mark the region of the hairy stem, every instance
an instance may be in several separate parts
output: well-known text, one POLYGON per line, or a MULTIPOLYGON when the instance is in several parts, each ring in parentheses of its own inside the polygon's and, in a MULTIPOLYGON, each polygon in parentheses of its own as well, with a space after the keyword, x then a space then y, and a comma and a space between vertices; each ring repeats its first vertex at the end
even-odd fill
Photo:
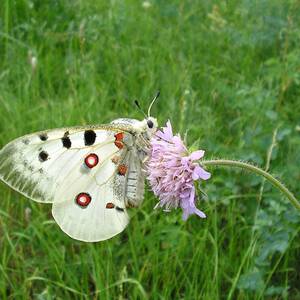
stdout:
POLYGON ((226 166, 230 167, 246 169, 247 170, 253 172, 257 175, 261 175, 273 185, 281 191, 298 210, 300 211, 300 204, 299 202, 291 192, 278 180, 270 174, 267 172, 251 164, 239 161, 229 160, 219 159, 221 160, 207 160, 201 161, 201 165, 205 167, 216 166, 226 166))

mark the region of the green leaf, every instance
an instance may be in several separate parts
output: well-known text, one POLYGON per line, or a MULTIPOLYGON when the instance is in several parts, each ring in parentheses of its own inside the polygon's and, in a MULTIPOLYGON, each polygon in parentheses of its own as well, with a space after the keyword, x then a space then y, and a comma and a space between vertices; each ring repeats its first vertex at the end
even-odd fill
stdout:
POLYGON ((238 283, 238 288, 240 289, 254 291, 259 291, 264 287, 264 283, 262 275, 260 271, 252 271, 254 272, 247 273, 242 275, 238 283))

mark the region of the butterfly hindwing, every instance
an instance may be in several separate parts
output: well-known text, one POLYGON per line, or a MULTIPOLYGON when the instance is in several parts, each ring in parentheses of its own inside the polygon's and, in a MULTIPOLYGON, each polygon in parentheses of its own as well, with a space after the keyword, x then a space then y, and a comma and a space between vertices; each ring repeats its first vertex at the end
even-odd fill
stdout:
MULTIPOLYGON (((116 172, 99 185, 97 181, 93 181, 89 186, 82 186, 82 191, 75 196, 73 201, 59 202, 54 203, 52 209, 52 215, 63 231, 71 237, 82 241, 93 242, 104 240, 110 238, 124 230, 128 223, 129 219, 125 206, 127 175, 130 152, 126 156, 120 157, 117 163, 110 160, 106 163, 117 165, 116 172), (83 199, 83 203, 77 203, 81 196, 83 199), (86 206, 83 205, 86 199, 90 203, 86 206)), ((95 178, 101 178, 103 174, 103 170, 101 167, 95 174, 95 178)))

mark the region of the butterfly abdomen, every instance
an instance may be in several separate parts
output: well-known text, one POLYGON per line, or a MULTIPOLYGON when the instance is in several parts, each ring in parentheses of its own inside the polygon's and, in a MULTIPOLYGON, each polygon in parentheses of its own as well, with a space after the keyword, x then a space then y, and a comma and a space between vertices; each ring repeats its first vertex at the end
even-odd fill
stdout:
POLYGON ((143 200, 144 190, 144 175, 142 172, 141 166, 140 165, 140 161, 135 158, 136 159, 132 158, 130 160, 130 166, 127 177, 126 192, 126 197, 127 205, 131 207, 136 207, 140 205, 143 200))

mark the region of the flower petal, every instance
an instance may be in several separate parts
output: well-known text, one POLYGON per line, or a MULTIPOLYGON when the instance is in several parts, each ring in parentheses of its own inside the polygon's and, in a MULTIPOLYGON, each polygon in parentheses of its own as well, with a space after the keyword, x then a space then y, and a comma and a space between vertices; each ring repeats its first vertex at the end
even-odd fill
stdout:
POLYGON ((203 168, 198 165, 197 165, 194 170, 192 176, 193 180, 201 179, 206 180, 210 178, 211 176, 211 174, 203 169, 203 168))
POLYGON ((199 151, 195 151, 190 154, 191 161, 192 160, 198 160, 204 156, 205 152, 204 150, 197 150, 199 151))
POLYGON ((183 209, 183 213, 182 217, 185 222, 189 216, 190 215, 195 214, 199 216, 201 218, 206 218, 206 215, 201 211, 195 207, 194 203, 192 204, 185 200, 181 204, 181 208, 183 209))
POLYGON ((171 125, 170 120, 168 120, 166 124, 166 127, 163 127, 163 131, 165 139, 170 140, 173 138, 172 126, 171 125))
POLYGON ((194 205, 195 201, 195 187, 193 186, 191 190, 189 201, 190 204, 194 206, 195 204, 194 205))
POLYGON ((204 212, 200 211, 199 209, 195 208, 194 213, 196 214, 201 218, 206 218, 206 214, 205 216, 204 212))

